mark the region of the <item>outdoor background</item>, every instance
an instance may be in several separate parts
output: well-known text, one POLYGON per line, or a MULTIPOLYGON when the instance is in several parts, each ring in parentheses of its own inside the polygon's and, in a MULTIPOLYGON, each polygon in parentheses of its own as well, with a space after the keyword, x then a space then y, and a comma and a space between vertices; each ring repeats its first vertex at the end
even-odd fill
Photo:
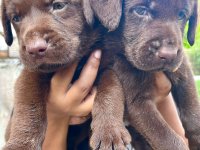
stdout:
MULTIPOLYGON (((18 59, 18 46, 16 36, 14 33, 14 44, 10 47, 8 47, 4 41, 3 35, 3 31, 2 26, 0 20, 0 149, 1 149, 4 143, 4 134, 8 119, 9 119, 13 104, 13 86, 16 79, 22 67, 18 59)), ((194 71, 194 77, 196 81, 197 86, 199 95, 200 95, 200 25, 198 25, 196 39, 195 45, 192 47, 190 47, 185 39, 184 38, 184 42, 185 50, 188 56, 191 61, 191 65, 194 71)), ((0 13, 0 17, 1 19, 1 15, 0 13)))

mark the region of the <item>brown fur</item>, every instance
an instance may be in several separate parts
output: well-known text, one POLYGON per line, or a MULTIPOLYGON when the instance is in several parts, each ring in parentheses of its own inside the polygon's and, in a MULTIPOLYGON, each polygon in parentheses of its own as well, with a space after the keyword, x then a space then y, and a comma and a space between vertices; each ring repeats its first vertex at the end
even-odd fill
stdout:
MULTIPOLYGON (((112 68, 119 78, 123 86, 126 100, 126 105, 130 124, 138 130, 141 135, 146 139, 153 149, 166 150, 184 150, 189 148, 187 146, 183 141, 169 126, 161 116, 156 107, 155 102, 155 84, 157 71, 162 72, 170 79, 172 86, 171 90, 177 106, 179 110, 181 120, 186 131, 186 135, 189 140, 190 148, 196 150, 200 149, 200 106, 191 69, 183 51, 182 40, 183 30, 188 19, 189 21, 188 40, 191 45, 194 43, 195 31, 197 23, 197 0, 180 0, 176 1, 172 0, 164 1, 153 0, 148 1, 138 0, 125 0, 124 9, 124 13, 121 28, 123 31, 121 37, 122 43, 118 44, 114 39, 108 37, 105 41, 107 47, 110 51, 118 49, 124 50, 124 53, 116 55, 114 62, 113 68, 112 68), (145 9, 145 13, 141 15, 139 14, 138 10, 145 9), (159 55, 164 52, 168 54, 166 58, 159 55), (159 46, 154 46, 153 42, 157 41, 159 46), (114 49, 109 45, 115 44, 114 49), (185 9, 187 9, 187 13, 183 15, 185 9), (179 69, 173 72, 175 68, 179 69)), ((103 102, 99 100, 98 104, 94 105, 93 114, 95 118, 93 121, 93 130, 95 133, 100 128, 102 128, 102 122, 110 122, 109 117, 105 117, 105 111, 107 116, 112 112, 107 112, 108 106, 104 107, 101 107, 101 112, 98 108, 103 102), (98 123, 94 122, 96 119, 98 123)), ((106 134, 104 137, 100 137, 100 139, 92 137, 92 147, 105 140, 109 141, 106 134)), ((113 124, 122 121, 118 119, 112 118, 113 124)), ((113 135, 112 130, 108 130, 108 134, 113 135)), ((110 106, 112 110, 116 110, 114 106, 110 106)), ((103 130, 107 131, 107 125, 103 130)))
POLYGON ((171 81, 172 87, 172 93, 180 113, 180 117, 186 132, 186 136, 188 137, 190 146, 196 146, 196 149, 200 148, 200 106, 191 69, 182 48, 182 37, 184 28, 187 20, 189 20, 188 40, 190 44, 194 43, 195 32, 197 21, 197 1, 190 1, 186 0, 176 1, 171 0, 167 1, 154 1, 146 2, 145 4, 158 13, 151 12, 141 18, 134 13, 130 13, 131 10, 138 2, 129 1, 127 0, 125 4, 125 22, 123 34, 125 50, 125 55, 128 61, 126 62, 122 62, 124 56, 118 57, 120 64, 115 66, 120 73, 118 75, 122 82, 126 97, 127 105, 131 123, 147 140, 153 149, 187 149, 185 145, 182 142, 167 125, 166 123, 155 108, 154 99, 156 98, 152 95, 152 91, 154 88, 153 83, 155 80, 155 75, 156 71, 163 71, 171 81), (164 61, 156 56, 156 53, 162 50, 164 47, 171 53, 177 49, 178 51, 176 57, 171 60, 167 59, 164 61), (158 39, 161 45, 154 53, 147 48, 151 47, 149 42, 153 41, 158 39), (178 15, 185 7, 186 5, 189 12, 183 20, 178 20, 178 15), (179 67, 176 72, 171 72, 177 67, 179 67), (137 26, 140 26, 143 30, 138 30, 137 26), (127 72, 126 77, 121 73, 127 72), (172 41, 166 44, 165 40, 172 41), (128 89, 134 89, 133 93, 128 89), (131 80, 132 84, 126 83, 131 80), (135 67, 128 67, 130 64, 135 67), (130 37, 136 37, 134 39, 130 37))
MULTIPOLYGON (((48 94, 49 86, 52 75, 56 70, 66 67, 79 60, 83 57, 89 55, 92 49, 100 47, 100 43, 101 38, 100 34, 106 31, 102 28, 99 23, 94 24, 93 20, 95 20, 93 11, 87 0, 82 1, 78 0, 64 0, 60 2, 65 6, 58 10, 53 8, 53 1, 37 0, 33 1, 29 0, 2 0, 2 21, 5 35, 5 39, 8 45, 11 45, 13 40, 11 28, 11 23, 13 24, 19 40, 20 48, 20 58, 25 67, 21 73, 16 83, 15 90, 15 101, 11 127, 10 128, 10 136, 7 136, 8 140, 3 150, 23 150, 28 149, 35 150, 41 149, 42 142, 44 138, 44 134, 46 129, 46 102, 48 94), (31 47, 36 46, 39 38, 39 42, 44 41, 48 44, 48 48, 44 53, 42 52, 33 53, 31 47), (94 27, 89 27, 89 24, 94 27)), ((114 1, 110 2, 106 2, 107 6, 112 13, 100 14, 99 18, 109 30, 113 30, 118 26, 120 15, 117 19, 112 17, 121 13, 120 9, 121 5, 120 1, 113 5, 114 1), (119 8, 118 11, 115 11, 116 7, 119 8)), ((123 94, 119 93, 118 100, 123 102, 123 94)), ((123 111, 121 111, 121 120, 123 116, 123 111)), ((98 11, 94 14, 98 17, 98 11)), ((112 86, 117 87, 115 85, 114 80, 112 86)), ((120 109, 124 106, 123 105, 119 105, 120 109)), ((130 143, 130 138, 126 141, 130 143)), ((128 132, 124 133, 129 136, 128 132)), ((112 81, 112 73, 110 78, 112 81)), ((116 82, 117 86, 120 82, 116 82)), ((126 131, 123 125, 122 127, 126 131)))
MULTIPOLYGON (((52 72, 61 67, 67 66, 90 53, 89 49, 96 47, 104 47, 92 45, 99 39, 99 31, 92 30, 86 23, 86 19, 89 24, 95 23, 95 14, 103 24, 111 30, 118 26, 120 17, 121 7, 120 1, 110 1, 111 3, 104 1, 93 1, 83 0, 83 13, 81 10, 81 4, 77 1, 71 1, 68 10, 53 14, 56 16, 61 16, 61 18, 54 18, 48 13, 41 11, 45 8, 43 1, 31 1, 15 0, 16 4, 18 2, 24 5, 18 5, 20 11, 24 10, 20 13, 29 16, 22 20, 24 24, 14 25, 18 36, 21 47, 20 52, 21 58, 26 67, 20 76, 16 84, 16 99, 14 115, 12 122, 10 139, 4 149, 36 149, 40 149, 46 127, 45 102, 44 100, 48 91, 51 74, 36 72, 52 72), (49 35, 45 37, 50 42, 59 42, 52 51, 46 53, 44 61, 33 58, 27 54, 24 48, 29 41, 37 39, 37 36, 42 36, 46 33, 49 35), (102 11, 99 7, 106 3, 109 8, 102 11), (115 15, 109 12, 117 12, 115 15), (36 8, 28 9, 31 6, 36 8), (40 34, 35 34, 36 30, 40 34), (116 18, 112 19, 116 14, 116 18), (47 92, 43 92, 45 88, 47 92), (29 14, 26 13, 31 10, 29 14)), ((146 43, 145 39, 150 40, 152 32, 148 31, 146 36, 141 34, 143 30, 138 30, 138 25, 145 27, 148 20, 139 19, 130 15, 131 11, 130 7, 135 5, 133 1, 126 0, 122 23, 117 31, 109 33, 106 37, 105 47, 101 69, 108 69, 99 73, 98 88, 98 93, 94 104, 92 130, 93 130, 91 141, 93 148, 98 147, 101 141, 101 149, 109 149, 113 146, 117 149, 124 149, 125 145, 130 142, 130 138, 123 124, 123 116, 124 96, 127 102, 126 105, 131 124, 142 134, 154 149, 186 149, 186 147, 179 137, 170 128, 159 114, 155 108, 154 99, 153 95, 151 95, 154 83, 154 73, 146 72, 147 69, 158 66, 158 62, 151 66, 144 66, 151 64, 147 60, 148 52, 143 59, 139 60, 146 51, 139 46, 146 43), (149 84, 152 88, 146 87, 149 84), (121 91, 124 90, 125 96, 121 91), (175 140, 172 143, 171 139, 175 140), (163 141, 166 141, 162 146, 163 141), (104 85, 107 85, 105 89, 104 85)), ((196 101, 197 98, 194 92, 187 88, 183 82, 187 82, 194 89, 194 82, 192 78, 190 70, 184 60, 177 73, 167 73, 168 70, 171 70, 182 62, 182 55, 172 63, 169 63, 167 68, 166 74, 172 81, 172 86, 175 99, 180 110, 182 120, 191 144, 199 146, 199 141, 198 132, 193 132, 195 128, 199 129, 198 120, 199 122, 199 105, 196 101), (179 101, 175 94, 180 94, 182 99, 183 90, 186 92, 184 101, 179 101), (174 76, 182 80, 172 80, 172 76, 174 76), (191 114, 196 114, 197 118, 192 117, 191 114), (193 98, 186 98, 192 94, 193 98), (181 91, 175 92, 174 91, 181 89, 181 91), (185 71, 188 76, 185 76, 185 71), (186 121, 190 119, 189 123, 186 121)), ((3 23, 5 31, 6 40, 9 45, 12 43, 12 33, 10 27, 11 13, 14 8, 8 6, 10 2, 3 0, 3 23)), ((181 42, 181 32, 179 27, 175 26, 179 34, 175 34, 172 30, 173 25, 165 26, 161 18, 155 18, 159 21, 152 27, 156 29, 158 25, 161 29, 166 29, 159 37, 166 38, 170 36, 174 37, 182 53, 181 42)), ((188 38, 191 45, 194 41, 194 34, 196 14, 194 13, 190 19, 190 26, 188 34, 188 38)), ((158 3, 162 8, 159 7, 159 14, 164 10, 166 5, 158 3)), ((183 3, 188 6, 191 13, 193 2, 185 4, 185 0, 183 3)), ((170 20, 174 14, 169 14, 166 18, 170 20)), ((165 69, 163 68, 153 68, 153 71, 165 69)), ((179 0, 177 6, 182 6, 179 0)), ((170 5, 176 3, 170 1, 170 5)))

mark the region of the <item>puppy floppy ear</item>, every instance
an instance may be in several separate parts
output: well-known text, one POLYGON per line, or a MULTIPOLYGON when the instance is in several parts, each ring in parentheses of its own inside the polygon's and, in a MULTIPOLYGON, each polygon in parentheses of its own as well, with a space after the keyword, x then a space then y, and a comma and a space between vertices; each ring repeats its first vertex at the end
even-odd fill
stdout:
POLYGON ((95 14, 99 19, 105 27, 112 31, 113 30, 115 30, 118 26, 121 18, 122 12, 122 0, 90 0, 91 2, 91 7, 92 7, 95 14))
POLYGON ((90 0, 84 0, 82 1, 83 3, 83 9, 84 15, 88 24, 91 25, 94 23, 94 15, 93 11, 91 7, 90 0))
POLYGON ((4 0, 3 0, 1 6, 2 21, 3 28, 4 32, 4 37, 7 44, 7 45, 11 46, 9 45, 12 45, 13 40, 13 36, 11 28, 11 23, 6 13, 6 9, 4 0))
POLYGON ((83 0, 83 3, 86 9, 84 12, 86 19, 89 23, 93 23, 94 19, 94 15, 96 16, 105 27, 111 31, 115 30, 118 26, 121 18, 122 12, 122 0, 83 0))
POLYGON ((194 4, 195 2, 192 15, 189 19, 189 26, 187 36, 188 41, 191 46, 194 44, 195 40, 195 36, 197 24, 198 16, 198 4, 197 0, 195 0, 194 4))

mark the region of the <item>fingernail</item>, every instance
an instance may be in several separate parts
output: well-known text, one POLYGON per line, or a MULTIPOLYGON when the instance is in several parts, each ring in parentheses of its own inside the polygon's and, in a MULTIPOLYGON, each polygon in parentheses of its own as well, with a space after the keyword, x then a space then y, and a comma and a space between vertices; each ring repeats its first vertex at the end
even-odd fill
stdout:
POLYGON ((94 56, 96 59, 100 59, 101 57, 101 50, 97 50, 94 52, 94 56))

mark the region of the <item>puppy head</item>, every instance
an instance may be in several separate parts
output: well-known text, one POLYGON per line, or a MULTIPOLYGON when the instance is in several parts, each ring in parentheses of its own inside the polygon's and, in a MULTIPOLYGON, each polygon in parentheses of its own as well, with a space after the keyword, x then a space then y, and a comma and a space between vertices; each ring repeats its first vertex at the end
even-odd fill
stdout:
POLYGON ((182 38, 185 26, 187 21, 189 20, 188 40, 191 45, 194 43, 195 32, 197 21, 197 0, 135 0, 137 1, 130 0, 126 0, 125 4, 125 8, 124 17, 125 19, 123 36, 125 49, 125 54, 130 62, 139 69, 147 71, 156 71, 161 70, 166 71, 172 71, 176 69, 182 63, 183 55, 182 38))
MULTIPOLYGON (((104 18, 100 14, 102 11, 100 6, 105 3, 103 1, 75 0, 6 0, 2 0, 2 19, 4 30, 5 35, 5 39, 8 45, 11 45, 13 40, 11 28, 11 23, 12 23, 16 31, 18 37, 20 48, 20 57, 23 63, 28 69, 41 71, 48 72, 54 71, 61 67, 65 67, 84 55, 96 41, 99 35, 97 32, 93 31, 89 25, 95 16, 101 20, 110 31, 116 28, 118 24, 120 16, 119 15, 118 19, 114 18, 112 19, 111 11, 118 12, 118 7, 116 11, 112 6, 109 12, 103 14, 108 18, 104 18)), ((106 2, 107 6, 111 6, 115 2, 113 0, 106 2)), ((121 3, 118 3, 121 7, 121 3)))
POLYGON ((68 1, 64 0, 55 1, 49 0, 9 0, 4 0, 2 4, 3 10, 3 21, 5 37, 8 45, 11 45, 12 41, 12 34, 10 26, 10 23, 12 23, 16 31, 18 37, 20 48, 20 57, 22 61, 27 68, 35 70, 48 71, 53 71, 59 67, 63 67, 71 63, 84 53, 80 50, 80 46, 82 41, 79 39, 83 36, 82 40, 86 40, 87 35, 89 32, 83 32, 85 20, 83 14, 81 4, 78 0, 72 0, 68 1))

